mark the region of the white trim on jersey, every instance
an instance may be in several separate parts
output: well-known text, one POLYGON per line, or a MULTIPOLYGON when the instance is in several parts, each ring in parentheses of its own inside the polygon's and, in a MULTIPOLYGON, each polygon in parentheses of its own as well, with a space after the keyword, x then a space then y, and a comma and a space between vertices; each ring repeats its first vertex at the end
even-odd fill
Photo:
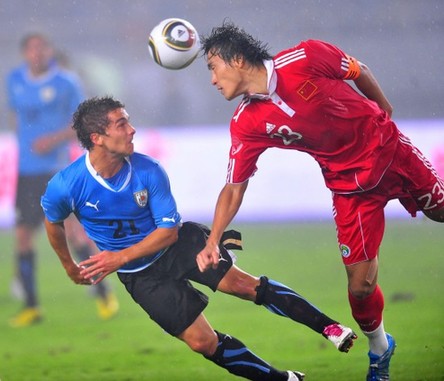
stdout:
POLYGON ((342 58, 341 61, 341 70, 346 71, 344 72, 348 72, 350 67, 350 63, 348 58, 342 58))
POLYGON ((275 68, 277 69, 287 65, 298 60, 306 58, 305 50, 306 49, 302 48, 301 49, 295 50, 281 56, 274 60, 275 68))
POLYGON ((240 116, 240 115, 245 108, 250 102, 251 101, 250 98, 244 98, 241 103, 239 107, 238 106, 238 111, 236 115, 233 116, 233 120, 237 122, 237 121, 240 116))
POLYGON ((129 166, 129 168, 127 176, 122 186, 117 190, 113 189, 99 174, 94 168, 91 163, 90 160, 89 156, 89 152, 86 152, 85 159, 86 168, 87 168, 89 172, 96 181, 104 187, 109 190, 115 192, 119 192, 123 190, 129 183, 131 179, 132 167, 130 160, 126 157, 125 158, 129 166))

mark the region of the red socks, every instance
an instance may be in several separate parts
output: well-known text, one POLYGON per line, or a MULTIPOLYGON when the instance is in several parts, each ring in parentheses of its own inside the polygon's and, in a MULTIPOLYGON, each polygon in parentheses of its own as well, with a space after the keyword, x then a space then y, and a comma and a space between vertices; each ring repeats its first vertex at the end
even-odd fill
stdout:
POLYGON ((360 327, 363 332, 371 332, 378 328, 382 321, 382 314, 384 307, 384 296, 378 284, 373 293, 363 299, 357 299, 349 291, 348 294, 353 317, 360 327))

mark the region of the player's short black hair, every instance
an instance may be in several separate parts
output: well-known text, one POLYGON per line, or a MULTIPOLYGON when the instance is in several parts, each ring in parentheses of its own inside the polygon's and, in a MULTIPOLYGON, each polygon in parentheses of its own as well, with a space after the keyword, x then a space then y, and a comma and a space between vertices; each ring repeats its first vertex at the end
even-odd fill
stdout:
POLYGON ((244 30, 238 27, 229 21, 224 21, 221 26, 213 28, 211 32, 208 36, 201 36, 201 49, 205 56, 209 53, 221 57, 227 64, 239 58, 243 58, 248 62, 254 66, 258 66, 262 64, 264 60, 273 58, 269 52, 268 45, 253 37, 244 30))
POLYGON ((94 97, 86 100, 81 103, 74 114, 72 128, 76 131, 77 137, 80 143, 85 149, 90 150, 93 146, 91 139, 91 134, 94 133, 105 134, 108 123, 109 125, 108 113, 116 109, 125 107, 123 103, 110 96, 106 96, 104 97, 94 97))

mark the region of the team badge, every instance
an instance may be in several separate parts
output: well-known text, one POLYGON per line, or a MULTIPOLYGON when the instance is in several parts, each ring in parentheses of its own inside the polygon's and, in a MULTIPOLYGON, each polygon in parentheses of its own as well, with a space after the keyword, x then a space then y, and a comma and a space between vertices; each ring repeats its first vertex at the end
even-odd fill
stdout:
POLYGON ((55 97, 56 95, 56 91, 54 87, 50 86, 44 86, 40 91, 39 95, 41 99, 43 102, 48 103, 52 101, 55 97))
POLYGON ((134 193, 134 198, 136 202, 139 207, 144 207, 147 205, 148 197, 148 193, 146 189, 144 189, 140 191, 134 193))
POLYGON ((350 248, 346 245, 344 244, 340 244, 339 246, 341 254, 344 258, 346 258, 350 256, 351 252, 350 248))

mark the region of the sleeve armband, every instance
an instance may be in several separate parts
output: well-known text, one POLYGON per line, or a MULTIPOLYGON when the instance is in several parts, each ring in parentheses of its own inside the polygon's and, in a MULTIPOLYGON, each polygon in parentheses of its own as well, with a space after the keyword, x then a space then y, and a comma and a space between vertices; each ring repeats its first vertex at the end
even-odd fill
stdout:
POLYGON ((350 56, 347 55, 346 57, 342 59, 341 64, 341 69, 345 72, 344 79, 349 80, 353 80, 358 78, 361 70, 359 62, 354 58, 350 56))

